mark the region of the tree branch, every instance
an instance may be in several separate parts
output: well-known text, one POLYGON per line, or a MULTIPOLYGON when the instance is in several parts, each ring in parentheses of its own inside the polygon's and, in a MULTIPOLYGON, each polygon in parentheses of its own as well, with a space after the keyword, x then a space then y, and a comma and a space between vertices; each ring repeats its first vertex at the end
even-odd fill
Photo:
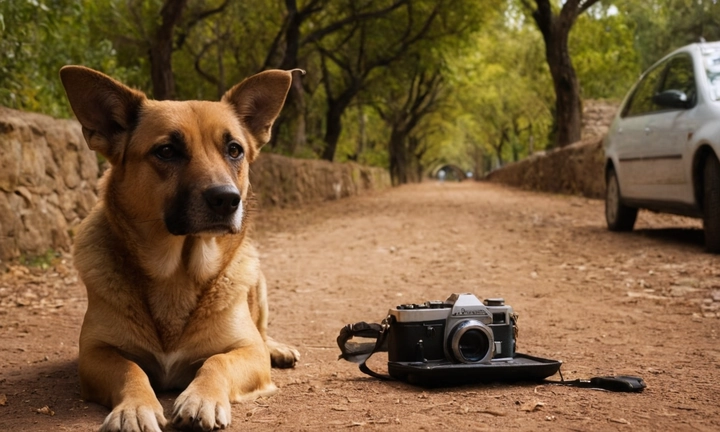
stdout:
POLYGON ((317 30, 311 33, 301 41, 301 45, 318 41, 329 34, 339 30, 349 24, 354 23, 379 17, 393 11, 403 5, 408 3, 410 0, 398 0, 384 9, 352 15, 346 18, 331 24, 326 27, 317 30))
POLYGON ((579 15, 583 13, 588 9, 598 2, 600 0, 583 0, 579 6, 578 16, 579 15))
POLYGON ((205 79, 216 86, 219 85, 219 79, 211 75, 207 72, 203 70, 201 64, 202 58, 211 46, 217 43, 217 38, 203 45, 199 53, 193 54, 195 58, 194 65, 195 70, 205 79))
POLYGON ((213 15, 223 12, 229 4, 230 0, 224 0, 217 8, 204 10, 204 11, 195 12, 184 27, 182 31, 178 35, 176 43, 176 49, 181 49, 191 29, 196 25, 207 18, 213 15))

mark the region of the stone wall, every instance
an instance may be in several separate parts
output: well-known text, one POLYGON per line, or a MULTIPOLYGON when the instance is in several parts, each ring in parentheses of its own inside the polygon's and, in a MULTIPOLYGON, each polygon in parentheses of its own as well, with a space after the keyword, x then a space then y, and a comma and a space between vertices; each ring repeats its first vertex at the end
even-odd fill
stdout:
POLYGON ((602 140, 618 109, 618 104, 609 102, 588 100, 584 102, 582 140, 564 148, 538 153, 524 160, 507 165, 488 174, 485 178, 491 181, 531 190, 580 195, 592 198, 603 198, 605 193, 604 164, 604 154, 602 146, 602 140))
POLYGON ((488 174, 485 178, 491 181, 525 189, 548 192, 581 195, 592 198, 602 198, 605 192, 604 173, 604 156, 602 146, 602 139, 595 137, 576 143, 564 148, 532 156, 524 160, 507 165, 488 174))
POLYGON ((585 100, 583 104, 582 133, 582 140, 594 137, 603 137, 606 133, 618 109, 618 103, 599 100, 585 100))
MULTIPOLYGON (((48 250, 69 250, 72 241, 71 234, 74 227, 87 215, 97 199, 96 191, 99 172, 96 154, 88 149, 81 132, 81 126, 74 120, 60 120, 39 114, 27 113, 0 107, 0 262, 24 256, 44 255, 48 250)), ((271 154, 261 154, 251 168, 251 183, 261 206, 293 206, 340 198, 389 187, 391 183, 387 170, 351 164, 340 164, 314 160, 298 160, 271 154)))
POLYGON ((261 153, 257 160, 251 166, 251 184, 260 206, 276 206, 283 207, 300 205, 336 199, 361 194, 367 191, 382 190, 391 186, 389 172, 385 169, 364 166, 354 163, 333 163, 322 160, 311 160, 295 159, 268 153, 261 153))
POLYGON ((22 254, 37 255, 45 253, 49 249, 68 249, 71 244, 70 229, 86 216, 96 200, 96 189, 99 170, 96 155, 86 147, 79 123, 69 120, 58 120, 44 115, 22 112, 0 107, 0 260, 15 258, 22 254))

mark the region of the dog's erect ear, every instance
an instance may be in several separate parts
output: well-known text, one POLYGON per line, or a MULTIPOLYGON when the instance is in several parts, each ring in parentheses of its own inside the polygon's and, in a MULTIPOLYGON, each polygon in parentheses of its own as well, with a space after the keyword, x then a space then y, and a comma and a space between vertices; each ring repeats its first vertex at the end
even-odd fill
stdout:
POLYGON ((306 73, 298 68, 290 71, 276 70, 268 70, 249 77, 226 92, 221 100, 231 104, 236 111, 241 122, 257 140, 258 147, 266 144, 270 139, 272 125, 279 114, 283 106, 292 81, 292 72, 298 71, 306 73))
POLYGON ((60 71, 60 76, 71 106, 78 120, 82 126, 84 135, 89 148, 100 153, 108 159, 112 164, 116 164, 121 159, 123 151, 122 145, 115 144, 122 139, 122 134, 129 132, 136 124, 141 106, 147 98, 143 93, 132 89, 113 79, 97 71, 81 66, 64 66, 60 71))

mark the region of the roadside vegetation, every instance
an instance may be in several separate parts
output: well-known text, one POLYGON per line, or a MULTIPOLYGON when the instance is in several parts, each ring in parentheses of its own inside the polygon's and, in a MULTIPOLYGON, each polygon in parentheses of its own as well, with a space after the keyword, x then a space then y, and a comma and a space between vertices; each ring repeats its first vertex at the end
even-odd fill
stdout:
POLYGON ((357 162, 389 168, 395 184, 412 182, 441 164, 453 164, 479 175, 496 166, 523 158, 534 151, 567 145, 579 139, 582 99, 620 99, 645 68, 674 48, 697 40, 720 40, 720 4, 713 0, 628 0, 624 1, 552 0, 272 0, 17 0, 0 3, 0 105, 63 117, 71 116, 57 73, 62 64, 79 64, 98 69, 159 99, 216 99, 241 79, 267 68, 302 68, 308 73, 294 83, 268 151, 298 157, 357 162))

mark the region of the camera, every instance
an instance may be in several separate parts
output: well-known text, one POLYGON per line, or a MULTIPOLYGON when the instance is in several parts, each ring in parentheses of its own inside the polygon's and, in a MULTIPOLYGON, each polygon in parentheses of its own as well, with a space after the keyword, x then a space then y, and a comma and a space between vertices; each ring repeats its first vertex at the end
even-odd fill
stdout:
POLYGON ((389 325, 387 344, 389 362, 415 363, 448 362, 461 364, 488 365, 493 362, 510 360, 515 356, 516 338, 516 317, 511 306, 505 305, 503 298, 491 298, 480 301, 475 295, 467 293, 453 293, 446 301, 427 301, 421 304, 403 304, 389 310, 389 325))
POLYGON ((362 372, 379 379, 395 379, 418 385, 435 386, 461 385, 469 383, 498 381, 513 382, 526 380, 539 381, 558 372, 562 362, 516 352, 518 332, 516 313, 500 298, 489 298, 482 301, 471 293, 454 293, 444 301, 429 301, 419 304, 403 304, 389 310, 387 317, 380 323, 360 322, 343 326, 337 339, 341 353, 339 358, 358 364, 362 372), (366 362, 375 352, 388 352, 387 375, 372 370, 366 362))

